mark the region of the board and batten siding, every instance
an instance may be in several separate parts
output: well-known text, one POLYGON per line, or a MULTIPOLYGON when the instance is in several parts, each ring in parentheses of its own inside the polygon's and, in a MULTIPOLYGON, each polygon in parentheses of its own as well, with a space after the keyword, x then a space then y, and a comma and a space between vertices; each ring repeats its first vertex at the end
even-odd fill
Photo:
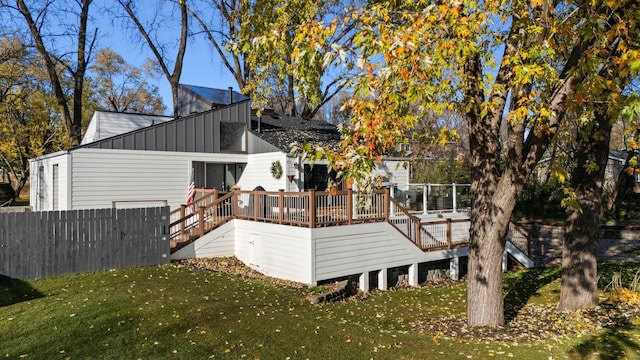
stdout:
POLYGON ((256 154, 278 152, 282 151, 276 147, 258 136, 255 132, 249 130, 248 135, 248 150, 247 148, 249 154, 256 154))
POLYGON ((56 210, 67 209, 69 205, 69 192, 68 171, 71 169, 68 167, 70 155, 67 151, 62 151, 38 158, 30 160, 30 205, 33 211, 56 210), (54 182, 54 171, 57 175, 54 182))
POLYGON ((165 199, 172 210, 185 203, 190 173, 191 162, 195 161, 228 163, 229 162, 246 162, 246 154, 217 154, 172 152, 98 149, 82 148, 72 152, 72 209, 112 207, 112 201, 120 201, 116 207, 160 206, 165 199))

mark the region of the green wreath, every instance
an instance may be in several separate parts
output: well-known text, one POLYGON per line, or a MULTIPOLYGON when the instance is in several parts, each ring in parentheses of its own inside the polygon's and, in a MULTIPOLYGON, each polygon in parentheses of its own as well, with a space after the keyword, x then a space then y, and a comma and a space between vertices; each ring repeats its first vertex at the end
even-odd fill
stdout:
POLYGON ((282 167, 280 161, 275 161, 273 162, 272 162, 270 170, 273 177, 274 178, 277 180, 278 180, 282 177, 283 173, 282 167))

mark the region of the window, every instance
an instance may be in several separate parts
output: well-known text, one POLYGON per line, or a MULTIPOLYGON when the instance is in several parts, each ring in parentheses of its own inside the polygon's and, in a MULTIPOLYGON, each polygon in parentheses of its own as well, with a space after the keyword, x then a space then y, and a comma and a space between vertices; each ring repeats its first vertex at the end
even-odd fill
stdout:
POLYGON ((246 152, 245 140, 246 126, 244 123, 230 123, 220 122, 220 150, 223 152, 246 152))

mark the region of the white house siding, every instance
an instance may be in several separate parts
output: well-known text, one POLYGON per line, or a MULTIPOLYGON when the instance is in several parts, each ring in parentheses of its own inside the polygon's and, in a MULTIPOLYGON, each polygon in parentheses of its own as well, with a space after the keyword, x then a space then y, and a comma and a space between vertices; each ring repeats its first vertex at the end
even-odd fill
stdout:
POLYGON ((67 151, 55 153, 35 159, 30 159, 30 205, 34 211, 60 210, 67 209, 69 202, 69 192, 68 173, 70 169, 68 166, 70 155, 67 151), (54 183, 53 178, 54 166, 57 166, 57 184, 54 183), (55 186, 58 190, 53 190, 55 186), (57 201, 53 199, 57 196, 57 201))
POLYGON ((405 185, 409 183, 409 167, 408 163, 405 167, 405 160, 397 160, 385 159, 381 164, 377 164, 373 174, 382 177, 385 184, 405 185))
POLYGON ((279 278, 308 284, 312 284, 312 262, 311 229, 306 228, 271 224, 240 220, 234 220, 235 230, 235 255, 241 261, 264 274, 279 278))
POLYGON ((322 228, 314 229, 314 251, 315 271, 314 282, 376 270, 406 265, 419 262, 424 255, 422 251, 400 235, 386 223, 377 223, 373 224, 361 224, 346 226, 322 228))
POLYGON ((246 154, 217 154, 147 151, 117 150, 80 148, 72 152, 72 169, 71 173, 73 194, 72 195, 72 209, 112 207, 112 201, 119 201, 118 207, 156 206, 166 199, 172 210, 185 202, 192 161, 215 162, 247 162, 246 154))
POLYGON ((251 190, 258 186, 262 186, 266 191, 275 191, 282 189, 289 191, 297 191, 297 187, 295 190, 290 190, 288 186, 288 181, 286 175, 286 155, 281 152, 274 152, 270 153, 247 155, 248 161, 238 184, 242 190, 251 190), (271 166, 274 161, 279 161, 283 170, 283 176, 279 179, 275 179, 271 174, 271 166))
POLYGON ((82 145, 103 139, 147 127, 158 123, 165 122, 172 119, 172 117, 127 113, 122 113, 95 111, 83 138, 82 145))
POLYGON ((171 260, 180 260, 196 258, 230 257, 235 255, 235 243, 236 239, 235 232, 235 221, 231 221, 208 233, 202 237, 175 252, 171 256, 171 260))

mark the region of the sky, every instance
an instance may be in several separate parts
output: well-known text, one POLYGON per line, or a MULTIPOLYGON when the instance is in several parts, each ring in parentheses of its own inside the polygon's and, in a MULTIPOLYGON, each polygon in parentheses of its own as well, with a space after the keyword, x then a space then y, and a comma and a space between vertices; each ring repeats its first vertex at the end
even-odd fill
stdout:
MULTIPOLYGON (((180 83, 208 87, 226 89, 230 86, 239 91, 236 81, 219 59, 218 55, 214 53, 208 42, 201 36, 189 38, 185 55, 183 68, 180 83)), ((140 38, 132 36, 130 31, 123 31, 115 26, 107 19, 100 19, 98 25, 99 33, 98 48, 109 48, 121 55, 127 63, 141 68, 146 58, 156 59, 146 43, 142 44, 140 38)), ((173 108, 170 85, 163 74, 154 85, 159 86, 159 91, 164 103, 167 107, 166 114, 173 114, 173 108)), ((173 64, 170 64, 170 71, 173 71, 173 64)), ((171 61, 176 57, 173 53, 171 61)))

